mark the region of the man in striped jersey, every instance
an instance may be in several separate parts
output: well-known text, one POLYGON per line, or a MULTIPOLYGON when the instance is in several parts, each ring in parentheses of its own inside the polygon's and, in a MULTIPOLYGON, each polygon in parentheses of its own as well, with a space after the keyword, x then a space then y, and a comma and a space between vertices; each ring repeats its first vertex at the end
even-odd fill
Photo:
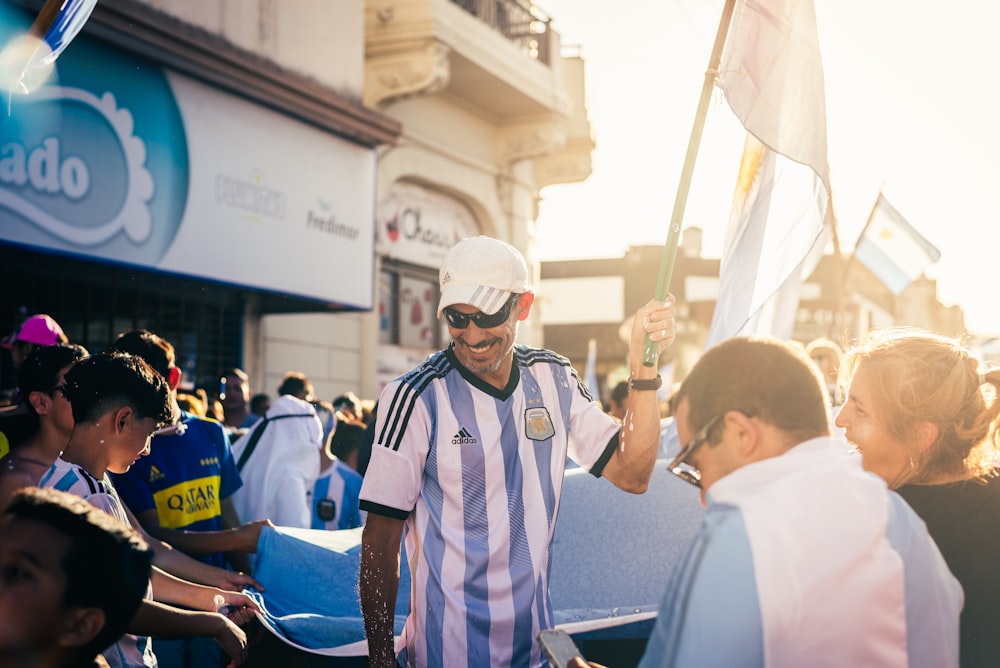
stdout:
POLYGON ((369 512, 362 544, 360 591, 372 666, 394 666, 396 661, 415 666, 539 666, 544 661, 534 640, 539 630, 554 625, 548 585, 552 543, 566 458, 624 490, 641 494, 647 487, 659 446, 658 377, 655 367, 641 364, 647 333, 662 351, 674 340, 674 300, 646 303, 635 315, 630 339, 631 396, 624 425, 604 413, 565 358, 553 352, 515 344, 519 322, 528 318, 533 301, 525 260, 514 247, 492 238, 478 237, 462 240, 449 251, 440 270, 441 299, 438 314, 445 316, 453 344, 386 386, 380 398, 372 452, 361 495, 361 509, 369 512), (413 585, 409 615, 397 648, 393 642, 393 614, 398 583, 399 549, 403 528, 413 585))

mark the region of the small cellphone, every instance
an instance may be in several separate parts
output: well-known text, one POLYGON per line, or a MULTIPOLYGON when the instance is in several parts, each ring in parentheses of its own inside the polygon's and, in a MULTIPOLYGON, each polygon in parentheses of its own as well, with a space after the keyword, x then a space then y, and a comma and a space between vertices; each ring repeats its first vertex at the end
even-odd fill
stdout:
POLYGON ((553 668, 565 668, 570 659, 577 657, 584 657, 571 638, 565 631, 557 629, 542 630, 537 637, 542 651, 553 668))

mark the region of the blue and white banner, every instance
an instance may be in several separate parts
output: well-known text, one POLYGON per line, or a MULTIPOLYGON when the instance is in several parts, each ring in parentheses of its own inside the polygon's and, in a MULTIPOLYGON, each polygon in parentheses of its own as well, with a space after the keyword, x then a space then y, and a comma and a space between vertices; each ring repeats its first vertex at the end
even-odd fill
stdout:
POLYGON ((917 231, 888 201, 884 195, 880 193, 864 230, 855 248, 854 257, 867 268, 896 295, 900 294, 933 263, 940 259, 941 252, 917 231))
MULTIPOLYGON (((570 633, 590 638, 644 638, 649 634, 674 564, 699 528, 703 511, 696 488, 666 471, 667 459, 658 462, 646 494, 630 495, 579 468, 567 469, 554 539, 551 590, 556 625, 570 633)), ((267 589, 263 594, 250 591, 263 609, 260 619, 270 632, 290 646, 314 654, 330 656, 367 656, 367 645, 357 588, 359 574, 362 529, 334 531, 266 527, 261 533, 253 575, 267 589)), ((400 635, 409 606, 411 582, 407 565, 403 557, 395 614, 395 634, 400 635)))

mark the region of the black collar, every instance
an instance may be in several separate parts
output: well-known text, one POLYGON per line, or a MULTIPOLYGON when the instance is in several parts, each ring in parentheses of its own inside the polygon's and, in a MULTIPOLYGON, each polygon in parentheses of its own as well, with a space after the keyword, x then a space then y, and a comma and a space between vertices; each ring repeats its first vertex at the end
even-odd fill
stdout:
POLYGON ((512 362, 510 376, 505 387, 500 390, 463 366, 454 353, 454 341, 444 352, 450 363, 461 375, 467 382, 481 391, 501 400, 506 400, 512 395, 520 380, 520 368, 516 361, 516 354, 512 362))

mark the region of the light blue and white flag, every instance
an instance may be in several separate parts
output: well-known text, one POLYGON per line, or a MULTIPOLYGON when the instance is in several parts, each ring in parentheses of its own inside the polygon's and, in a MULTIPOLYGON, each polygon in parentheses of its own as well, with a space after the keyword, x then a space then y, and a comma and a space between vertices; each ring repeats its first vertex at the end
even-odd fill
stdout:
MULTIPOLYGON (((654 622, 665 584, 684 549, 699 529, 703 510, 695 489, 666 470, 667 459, 657 462, 645 494, 624 494, 604 478, 596 478, 579 467, 566 472, 554 542, 550 586, 555 624, 572 634, 584 634, 591 639, 646 639, 654 622)), ((258 618, 268 631, 286 644, 307 653, 335 657, 367 656, 367 644, 358 591, 362 528, 333 531, 264 526, 258 544, 253 574, 266 591, 246 590, 262 608, 258 618)), ((394 618, 394 634, 400 636, 409 607, 412 581, 403 551, 394 618)))
POLYGON ((727 102, 748 132, 726 235, 720 269, 720 287, 707 347, 736 335, 765 334, 788 338, 791 334, 801 281, 812 271, 821 256, 832 224, 828 221, 830 191, 828 174, 824 83, 813 0, 740 0, 736 5, 720 68, 719 84, 727 102))
POLYGON ((880 193, 861 236, 855 248, 854 257, 867 268, 896 295, 900 294, 933 263, 940 259, 941 252, 918 232, 888 201, 884 195, 880 193))

